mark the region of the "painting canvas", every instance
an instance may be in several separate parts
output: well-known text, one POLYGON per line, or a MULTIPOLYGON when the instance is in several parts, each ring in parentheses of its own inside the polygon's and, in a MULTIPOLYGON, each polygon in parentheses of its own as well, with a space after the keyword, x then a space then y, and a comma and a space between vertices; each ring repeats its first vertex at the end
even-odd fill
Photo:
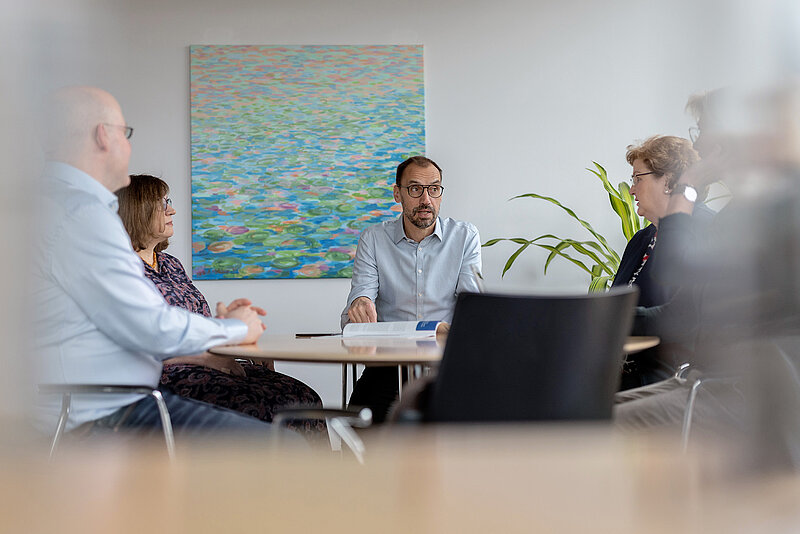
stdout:
POLYGON ((340 278, 352 276, 352 263, 360 231, 368 225, 397 216, 400 210, 391 197, 396 165, 408 156, 425 153, 423 46, 208 46, 191 46, 191 103, 193 271, 194 279, 340 278))

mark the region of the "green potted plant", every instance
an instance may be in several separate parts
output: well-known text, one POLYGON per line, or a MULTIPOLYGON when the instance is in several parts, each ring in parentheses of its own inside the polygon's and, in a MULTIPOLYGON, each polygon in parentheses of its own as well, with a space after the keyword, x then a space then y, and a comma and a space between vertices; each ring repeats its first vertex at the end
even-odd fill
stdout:
MULTIPOLYGON (((509 199, 528 198, 543 200, 558 206, 579 223, 594 239, 580 240, 559 237, 553 234, 544 234, 532 239, 518 238, 498 238, 487 241, 483 246, 488 247, 502 241, 510 241, 520 246, 508 259, 503 269, 502 276, 509 270, 521 253, 531 245, 550 251, 544 265, 545 276, 549 265, 556 257, 560 257, 572 263, 587 273, 590 278, 589 291, 603 291, 610 287, 620 262, 620 255, 608 243, 605 237, 596 231, 589 222, 581 218, 572 210, 554 198, 533 193, 526 193, 509 199)), ((646 220, 637 216, 633 198, 629 191, 629 185, 623 181, 615 188, 610 184, 605 168, 593 161, 595 168, 586 169, 598 177, 607 193, 612 208, 620 220, 623 233, 627 243, 635 233, 649 224, 646 220)))

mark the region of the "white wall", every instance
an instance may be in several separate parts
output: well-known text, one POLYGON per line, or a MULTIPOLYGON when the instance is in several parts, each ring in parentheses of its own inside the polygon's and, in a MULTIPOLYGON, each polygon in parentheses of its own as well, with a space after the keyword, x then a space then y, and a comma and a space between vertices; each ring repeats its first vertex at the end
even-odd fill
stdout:
MULTIPOLYGON (((624 243, 599 182, 583 169, 596 159, 618 182, 631 174, 624 158, 626 145, 656 133, 686 136, 691 120, 681 111, 689 93, 732 83, 738 74, 731 68, 746 18, 722 0, 703 3, 575 0, 477 1, 300 0, 270 1, 225 0, 170 1, 142 0, 134 2, 49 2, 34 26, 38 35, 32 55, 47 76, 37 90, 72 83, 100 85, 119 99, 129 124, 135 127, 131 171, 157 173, 170 183, 176 210, 176 235, 169 251, 190 266, 189 44, 424 44, 429 155, 444 167, 447 190, 441 213, 476 223, 483 239, 505 236, 532 236, 548 232, 580 237, 579 228, 554 207, 530 200, 506 201, 515 194, 533 191, 563 199, 621 249, 624 243)), ((245 295, 268 309, 269 332, 334 331, 349 287, 349 280, 265 280, 197 283, 211 302, 245 295)), ((500 245, 484 250, 484 271, 491 287, 584 291, 588 279, 570 264, 554 262, 551 273, 542 277, 544 254, 531 249, 501 282, 500 271, 513 247, 500 245)), ((308 381, 330 403, 338 402, 340 374, 338 368, 279 367, 308 381)))

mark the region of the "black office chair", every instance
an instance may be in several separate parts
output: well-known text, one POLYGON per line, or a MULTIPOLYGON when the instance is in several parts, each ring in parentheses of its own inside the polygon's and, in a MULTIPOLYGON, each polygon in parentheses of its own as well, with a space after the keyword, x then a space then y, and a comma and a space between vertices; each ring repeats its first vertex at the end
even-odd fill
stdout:
POLYGON ((618 387, 623 359, 623 345, 630 331, 638 289, 625 289, 575 296, 519 296, 488 294, 459 294, 451 327, 437 379, 430 391, 422 416, 425 421, 456 422, 569 420, 606 420, 611 418, 613 396, 618 387))

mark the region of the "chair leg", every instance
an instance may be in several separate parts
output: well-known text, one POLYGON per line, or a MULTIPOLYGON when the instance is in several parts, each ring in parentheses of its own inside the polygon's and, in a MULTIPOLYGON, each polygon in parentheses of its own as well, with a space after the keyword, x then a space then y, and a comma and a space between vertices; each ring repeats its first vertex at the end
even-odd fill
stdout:
POLYGON ((156 389, 153 389, 150 395, 154 398, 159 412, 168 454, 170 460, 174 460, 175 456, 175 449, 173 429, 169 412, 163 397, 160 391, 156 389))
POLYGON ((685 452, 688 448, 688 442, 691 429, 694 407, 699 389, 702 384, 702 379, 697 379, 692 385, 688 397, 687 405, 685 409, 682 431, 682 450, 685 452))
MULTIPOLYGON (((343 363, 342 366, 342 410, 345 410, 347 405, 347 364, 343 363)), ((355 379, 354 382, 355 385, 355 379)))
POLYGON ((339 435, 335 432, 331 430, 330 424, 331 418, 327 417, 325 418, 326 428, 326 432, 328 436, 330 446, 332 451, 337 452, 341 452, 342 448, 342 441, 339 435))
POLYGON ((272 421, 275 431, 272 441, 274 447, 278 448, 281 444, 281 427, 290 419, 325 419, 332 445, 335 437, 340 443, 344 442, 352 451, 359 463, 363 464, 365 448, 364 443, 352 429, 351 425, 361 428, 368 428, 372 421, 372 411, 368 408, 363 408, 357 412, 353 412, 313 408, 300 408, 296 409, 287 409, 275 414, 272 421))
POLYGON ((398 401, 402 400, 403 372, 403 368, 402 364, 397 366, 398 376, 398 401))
POLYGON ((358 435, 354 432, 350 426, 341 420, 341 418, 330 418, 329 423, 330 427, 351 450, 359 463, 363 466, 364 460, 365 447, 363 442, 358 435))
POLYGON ((64 393, 62 397, 62 405, 56 431, 52 441, 49 454, 49 458, 52 459, 57 449, 65 430, 66 424, 69 417, 71 402, 71 393, 64 393))

